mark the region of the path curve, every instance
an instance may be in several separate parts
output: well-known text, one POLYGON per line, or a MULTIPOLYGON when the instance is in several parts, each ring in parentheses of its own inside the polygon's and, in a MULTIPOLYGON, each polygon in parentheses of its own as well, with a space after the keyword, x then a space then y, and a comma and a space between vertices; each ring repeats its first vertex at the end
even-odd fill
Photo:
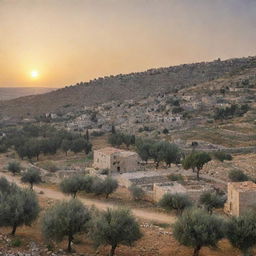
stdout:
MULTIPOLYGON (((149 210, 137 208, 131 208, 132 213, 137 217, 144 220, 148 221, 152 221, 162 223, 167 223, 171 224, 175 222, 176 218, 174 216, 167 214, 149 210)), ((44 197, 50 199, 56 200, 60 200, 69 199, 70 197, 56 190, 35 185, 34 187, 34 191, 38 193, 42 190, 43 194, 39 194, 40 197, 44 197)), ((114 204, 110 202, 104 202, 100 200, 96 199, 90 199, 82 197, 79 197, 79 200, 87 206, 89 207, 94 206, 98 209, 101 210, 105 210, 108 208, 113 208, 118 207, 118 204, 114 204)), ((1 172, 0 177, 2 176, 4 177, 11 182, 15 182, 18 186, 25 187, 25 185, 21 183, 20 178, 20 177, 1 172)))

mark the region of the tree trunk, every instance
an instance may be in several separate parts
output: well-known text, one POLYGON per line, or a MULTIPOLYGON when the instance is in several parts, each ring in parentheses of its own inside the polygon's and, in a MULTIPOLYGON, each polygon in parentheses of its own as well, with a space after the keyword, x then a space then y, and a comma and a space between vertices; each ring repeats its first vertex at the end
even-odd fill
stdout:
POLYGON ((104 198, 108 199, 109 195, 110 194, 106 194, 106 197, 104 198))
POLYGON ((198 182, 200 179, 199 174, 200 170, 198 168, 197 171, 197 178, 198 182))
POLYGON ((113 256, 114 256, 116 247, 117 247, 117 245, 113 245, 111 248, 110 254, 108 255, 113 256))
POLYGON ((33 190, 33 183, 30 183, 30 190, 33 190))
POLYGON ((199 252, 201 248, 201 246, 196 246, 194 249, 193 256, 199 256, 199 252))
POLYGON ((14 236, 16 232, 17 227, 16 222, 13 226, 13 228, 11 234, 12 235, 14 236))
POLYGON ((68 237, 68 250, 67 248, 68 252, 71 252, 72 248, 71 245, 73 238, 72 234, 71 236, 70 234, 68 237))

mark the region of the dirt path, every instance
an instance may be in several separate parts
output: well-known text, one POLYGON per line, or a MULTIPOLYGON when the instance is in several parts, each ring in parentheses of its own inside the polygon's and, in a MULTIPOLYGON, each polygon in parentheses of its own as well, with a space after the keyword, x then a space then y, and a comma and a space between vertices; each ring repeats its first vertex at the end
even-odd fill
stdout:
MULTIPOLYGON (((167 214, 155 212, 156 211, 151 211, 143 209, 135 208, 131 208, 132 213, 137 217, 141 219, 143 219, 147 221, 152 221, 162 223, 167 223, 171 224, 175 221, 175 217, 167 214)), ((65 195, 62 193, 53 189, 41 187, 39 186, 34 186, 34 190, 37 192, 43 191, 43 194, 39 194, 40 197, 43 197, 51 199, 58 200, 69 199, 70 197, 65 195)), ((79 200, 83 202, 86 206, 94 206, 100 210, 104 210, 108 208, 113 208, 118 206, 118 204, 114 204, 109 202, 105 202, 95 199, 91 199, 80 197, 79 196, 79 200)), ((0 177, 3 176, 7 178, 10 182, 14 182, 18 185, 24 187, 24 184, 21 183, 19 177, 10 175, 11 174, 1 172, 0 177)))

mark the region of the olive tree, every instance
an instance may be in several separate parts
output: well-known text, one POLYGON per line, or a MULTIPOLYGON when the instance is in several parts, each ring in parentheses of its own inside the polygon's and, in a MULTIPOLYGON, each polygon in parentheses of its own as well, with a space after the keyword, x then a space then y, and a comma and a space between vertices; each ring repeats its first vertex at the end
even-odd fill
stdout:
POLYGON ((63 193, 71 195, 74 199, 76 197, 77 193, 83 191, 83 190, 86 192, 91 192, 90 189, 90 188, 92 184, 92 177, 89 176, 75 175, 64 179, 60 184, 60 188, 63 193))
POLYGON ((132 184, 129 188, 129 190, 131 194, 133 199, 135 200, 139 200, 143 199, 143 198, 145 194, 144 190, 139 186, 133 184, 133 186, 132 184))
POLYGON ((132 246, 135 241, 139 240, 142 236, 139 225, 136 221, 134 217, 129 210, 125 209, 109 209, 99 214, 94 217, 90 227, 90 231, 89 233, 91 238, 94 242, 96 246, 105 245, 110 245, 111 247, 110 256, 113 256, 118 245, 121 244, 125 245, 132 246))
POLYGON ((33 190, 33 186, 34 184, 38 184, 42 182, 42 181, 39 171, 35 168, 32 167, 27 170, 27 171, 22 174, 21 181, 25 183, 29 183, 30 185, 30 189, 33 190))
POLYGON ((228 177, 229 175, 229 179, 233 182, 241 182, 250 180, 250 176, 249 178, 243 171, 236 169, 230 171, 228 177))
POLYGON ((68 240, 68 246, 67 248, 70 253, 72 249, 71 244, 74 238, 74 235, 80 232, 85 231, 87 223, 90 219, 90 215, 88 210, 79 200, 75 199, 71 199, 70 201, 64 201, 59 203, 48 209, 43 217, 42 222, 42 232, 45 238, 59 242, 63 240, 66 236, 68 240))
POLYGON ((14 176, 17 172, 18 174, 21 170, 21 167, 19 162, 15 161, 11 161, 13 162, 9 162, 7 167, 8 171, 12 173, 14 176))
POLYGON ((196 171, 198 181, 200 179, 199 175, 200 171, 207 162, 211 161, 211 158, 209 154, 205 152, 192 152, 192 153, 186 156, 182 163, 183 168, 187 170, 188 169, 192 169, 194 173, 196 171))
POLYGON ((34 192, 30 190, 22 189, 16 189, 10 193, 0 193, 0 226, 8 226, 12 227, 11 235, 15 235, 17 227, 24 225, 31 225, 32 223, 37 217, 39 213, 39 205, 38 200, 34 192))
POLYGON ((227 224, 226 235, 231 244, 242 252, 244 256, 248 256, 251 255, 251 250, 256 244, 256 217, 255 213, 251 212, 247 212, 247 213, 241 216, 237 217, 233 217, 229 220, 227 224))
POLYGON ((202 193, 199 199, 199 201, 205 208, 211 215, 214 208, 222 208, 224 205, 226 201, 226 196, 220 195, 215 192, 205 191, 207 192, 202 193))
POLYGON ((92 192, 96 194, 97 195, 101 195, 103 194, 108 198, 110 194, 114 192, 118 187, 118 183, 117 180, 114 179, 109 176, 107 178, 103 179, 95 178, 92 187, 92 192))
POLYGON ((158 201, 159 206, 163 208, 168 211, 170 211, 175 210, 179 216, 183 211, 184 209, 192 206, 192 202, 190 198, 185 194, 180 193, 172 194, 166 193, 166 195, 165 193, 159 202, 158 201))
POLYGON ((173 226, 173 233, 174 237, 177 241, 183 245, 194 248, 193 256, 198 256, 200 251, 203 246, 210 246, 215 247, 218 241, 224 237, 224 227, 222 219, 214 215, 209 215, 205 210, 195 208, 191 208, 183 212, 182 216, 179 218, 173 226))

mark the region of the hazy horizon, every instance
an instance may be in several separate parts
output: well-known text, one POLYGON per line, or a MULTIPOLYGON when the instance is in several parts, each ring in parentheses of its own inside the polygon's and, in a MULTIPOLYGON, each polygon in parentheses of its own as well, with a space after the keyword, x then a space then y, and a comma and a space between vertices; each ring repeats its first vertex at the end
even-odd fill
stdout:
POLYGON ((0 87, 50 87, 57 88, 104 76, 143 71, 148 69, 204 61, 211 61, 218 58, 225 59, 252 56, 256 55, 256 1, 248 0, 228 0, 224 1, 198 0, 191 1, 187 0, 121 0, 33 0, 0 0, 0 30, 5 35, 0 38, 0 87))

